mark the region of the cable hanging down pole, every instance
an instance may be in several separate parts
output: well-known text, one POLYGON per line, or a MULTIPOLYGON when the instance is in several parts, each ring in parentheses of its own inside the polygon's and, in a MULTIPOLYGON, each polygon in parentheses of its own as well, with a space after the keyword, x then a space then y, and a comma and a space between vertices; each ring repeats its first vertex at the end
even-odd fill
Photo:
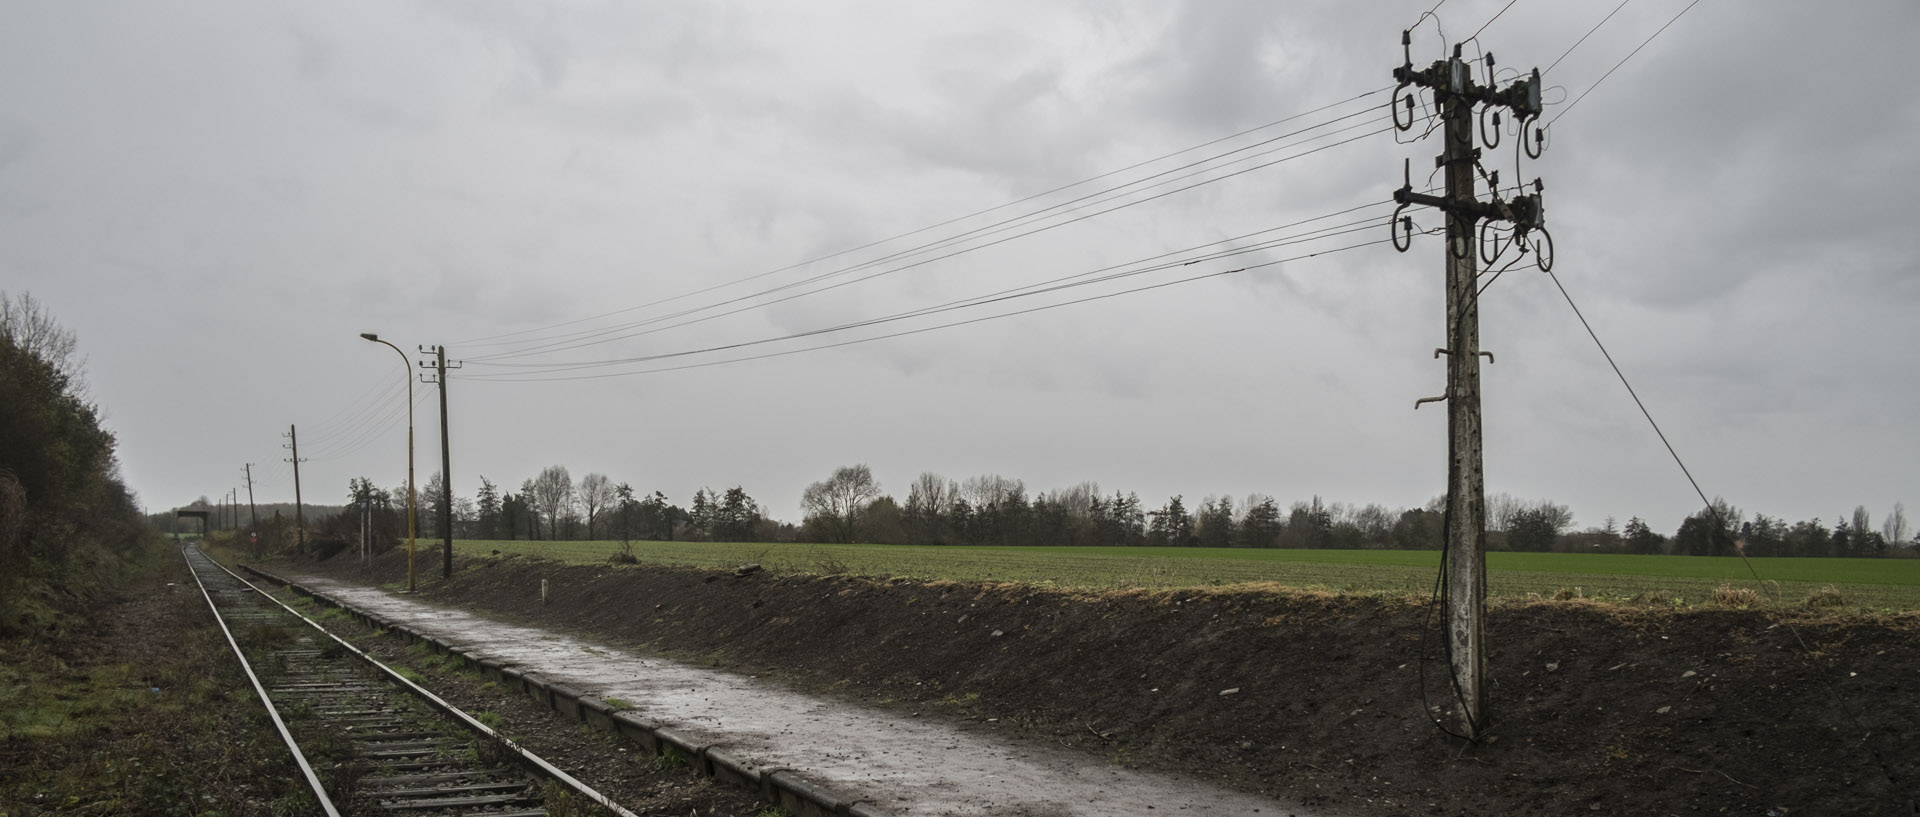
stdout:
MULTIPOLYGON (((1403 167, 1403 184, 1393 195, 1399 205, 1388 224, 1395 248, 1403 253, 1412 246, 1412 221, 1403 212, 1412 205, 1434 207, 1446 215, 1446 345, 1434 352, 1447 357, 1447 390, 1442 396, 1417 400, 1414 408, 1428 402, 1447 402, 1449 449, 1442 573, 1447 621, 1446 643, 1451 687, 1457 703, 1458 736, 1477 741, 1487 733, 1490 722, 1484 618, 1486 579, 1484 552, 1485 502, 1480 391, 1480 356, 1493 357, 1478 347, 1478 261, 1494 264, 1511 249, 1532 254, 1542 270, 1552 265, 1551 240, 1545 230, 1540 181, 1533 181, 1534 192, 1504 198, 1497 171, 1487 172, 1476 137, 1490 150, 1499 144, 1502 109, 1511 111, 1518 123, 1517 153, 1537 159, 1545 149, 1545 132, 1537 123, 1542 110, 1540 70, 1503 87, 1476 83, 1472 64, 1462 58, 1463 46, 1456 43, 1452 57, 1417 71, 1412 67, 1410 30, 1403 33, 1404 63, 1392 72, 1398 84, 1390 103, 1396 129, 1410 132, 1418 117, 1412 86, 1429 91, 1440 109, 1443 150, 1435 165, 1445 176, 1445 193, 1437 196, 1413 190, 1409 160, 1403 167), (1491 201, 1482 202, 1476 186, 1484 179, 1491 201), (1491 112, 1491 132, 1482 119, 1491 112)), ((1494 56, 1489 52, 1482 58, 1489 78, 1493 75, 1494 56)))

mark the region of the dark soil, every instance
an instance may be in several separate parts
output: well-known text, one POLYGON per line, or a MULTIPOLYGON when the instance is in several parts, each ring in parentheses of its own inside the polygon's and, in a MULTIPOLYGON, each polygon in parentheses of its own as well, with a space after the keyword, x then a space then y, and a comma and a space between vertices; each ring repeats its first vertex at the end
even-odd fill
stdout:
MULTIPOLYGON (((707 572, 682 568, 575 566, 508 557, 460 561, 453 580, 422 579, 425 598, 517 621, 780 679, 796 687, 876 705, 965 720, 996 718, 1002 731, 1132 766, 1179 772, 1339 814, 1915 815, 1920 777, 1920 617, 1778 610, 1640 608, 1572 601, 1498 605, 1488 615, 1494 727, 1489 738, 1473 745, 1441 733, 1430 717, 1451 698, 1425 603, 1252 588, 1086 594, 1020 586, 707 572), (540 579, 551 582, 552 603, 539 601, 540 579)), ((368 575, 352 564, 303 562, 286 568, 384 584, 404 579, 404 559, 388 555, 368 575)))

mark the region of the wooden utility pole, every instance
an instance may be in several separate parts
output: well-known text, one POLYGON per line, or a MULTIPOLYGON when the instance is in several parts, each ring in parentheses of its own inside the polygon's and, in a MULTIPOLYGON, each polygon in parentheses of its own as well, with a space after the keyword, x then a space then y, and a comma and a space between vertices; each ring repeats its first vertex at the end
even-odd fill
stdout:
POLYGON ((290 442, 291 456, 287 461, 292 463, 296 494, 296 552, 304 553, 304 522, 299 465, 303 460, 298 456, 297 439, 297 427, 290 424, 289 436, 290 442))
MULTIPOLYGON (((1551 239, 1545 232, 1539 180, 1534 183, 1535 192, 1504 199, 1497 172, 1489 172, 1480 164, 1481 150, 1476 144, 1476 105, 1512 110, 1519 124, 1519 150, 1537 159, 1545 139, 1536 122, 1541 112, 1539 71, 1501 88, 1475 83, 1474 64, 1463 60, 1457 44, 1451 57, 1416 72, 1410 60, 1411 33, 1402 33, 1407 62, 1393 72, 1399 85, 1390 104, 1397 130, 1411 131, 1417 109, 1410 94, 1405 100, 1406 120, 1400 118, 1403 91, 1413 85, 1430 90, 1440 110, 1443 151, 1436 164, 1446 179, 1442 196, 1413 192, 1409 165, 1394 198, 1400 204, 1390 224, 1396 249, 1405 252, 1412 243, 1412 222, 1401 214, 1412 204, 1440 209, 1445 218, 1446 346, 1434 352, 1447 357, 1447 391, 1443 396, 1418 400, 1414 406, 1442 400, 1448 404, 1448 468, 1443 558, 1449 674, 1458 712, 1460 735, 1477 741, 1490 725, 1484 609, 1487 582, 1484 553, 1485 509, 1479 357, 1493 354, 1480 350, 1478 331, 1479 262, 1496 263, 1507 249, 1518 248, 1522 256, 1538 246, 1537 264, 1551 268, 1551 239), (1481 202, 1476 186, 1484 179, 1492 202, 1481 202)), ((1489 149, 1498 145, 1501 134, 1500 114, 1494 111, 1490 133, 1481 122, 1480 137, 1489 149)), ((1488 76, 1493 75, 1493 57, 1483 57, 1488 76)))
POLYGON ((453 493, 451 483, 450 452, 448 418, 447 374, 448 366, 444 345, 437 345, 432 348, 435 358, 433 366, 439 391, 439 403, 442 457, 442 490, 440 513, 440 524, 443 537, 443 579, 451 577, 453 540, 452 513, 453 493))

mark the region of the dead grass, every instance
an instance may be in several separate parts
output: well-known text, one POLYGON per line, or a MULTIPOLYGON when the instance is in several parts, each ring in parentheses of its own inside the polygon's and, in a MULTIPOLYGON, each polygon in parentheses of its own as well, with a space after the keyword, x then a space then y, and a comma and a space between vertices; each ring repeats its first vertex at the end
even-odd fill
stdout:
POLYGON ((1846 606, 1848 601, 1835 585, 1828 584, 1810 593, 1804 601, 1805 606, 1811 608, 1834 608, 1846 606))
POLYGON ((1756 589, 1749 587, 1737 587, 1730 584, 1723 584, 1714 590, 1710 597, 1710 603, 1716 606, 1740 609, 1747 609, 1761 606, 1766 603, 1766 598, 1756 589))

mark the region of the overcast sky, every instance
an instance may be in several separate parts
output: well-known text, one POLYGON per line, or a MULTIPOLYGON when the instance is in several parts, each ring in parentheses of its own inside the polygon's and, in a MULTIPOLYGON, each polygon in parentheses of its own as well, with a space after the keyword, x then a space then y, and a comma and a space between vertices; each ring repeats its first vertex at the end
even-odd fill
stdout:
MULTIPOLYGON (((801 489, 839 465, 863 462, 897 495, 918 472, 1019 477, 1035 492, 1091 480, 1158 505, 1174 494, 1419 505, 1444 490, 1445 409, 1412 405, 1443 390, 1442 243, 1424 236, 1404 255, 1383 244, 1282 261, 1387 238, 1383 206, 1242 239, 1237 237, 1389 199, 1409 158, 1423 187, 1440 141, 1380 133, 1401 35, 1431 2, 473 2, 68 1, 0 3, 0 290, 32 293, 77 334, 130 485, 154 511, 244 486, 242 464, 253 462, 260 501, 292 499, 283 433, 299 424, 308 501, 341 502, 354 475, 396 486, 406 477, 400 356, 357 335, 450 348, 454 490, 471 496, 481 475, 512 488, 548 464, 604 474, 685 505, 695 488, 743 486, 775 516, 797 521, 801 489), (699 350, 900 313, 1220 242, 1233 249, 1360 219, 1367 229, 1049 294, 739 350, 584 369, 541 368, 699 350), (900 262, 880 259, 1169 170, 1148 183, 1204 174, 900 262), (934 326, 1258 264, 1244 272, 920 334, 724 365, 657 371, 934 326), (981 216, 979 212, 1300 114, 1301 118, 981 216), (888 274, 775 304, 769 301, 880 272, 888 274)), ((1544 157, 1516 163, 1511 132, 1484 160, 1503 180, 1544 178, 1557 272, 1703 487, 1745 509, 1803 520, 1919 499, 1920 240, 1911 226, 1920 102, 1908 77, 1920 6, 1906 0, 1831 3, 1707 0, 1683 15, 1555 124, 1544 157)), ((1638 514, 1668 532, 1700 503, 1549 278, 1516 265, 1482 299, 1487 489, 1570 504, 1581 527, 1638 514)), ((1466 48, 1493 51, 1502 76, 1555 62, 1616 4, 1520 0, 1466 48)), ((1634 0, 1546 75, 1551 120, 1684 7, 1687 0, 1634 0)), ((1451 0, 1414 33, 1420 66, 1488 22, 1505 0, 1451 0)), ((416 382, 421 483, 438 467, 437 394, 416 382)))

